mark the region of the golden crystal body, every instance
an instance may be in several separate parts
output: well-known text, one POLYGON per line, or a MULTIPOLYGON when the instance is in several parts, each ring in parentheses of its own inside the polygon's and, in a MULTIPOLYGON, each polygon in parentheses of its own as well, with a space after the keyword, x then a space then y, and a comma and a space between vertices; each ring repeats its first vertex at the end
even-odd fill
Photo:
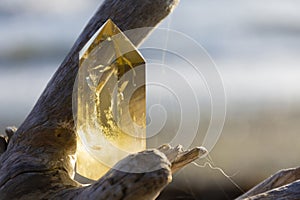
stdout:
POLYGON ((99 178, 118 161, 131 153, 134 153, 146 149, 146 109, 145 86, 145 61, 136 48, 111 20, 108 20, 91 39, 81 51, 79 61, 79 71, 77 79, 77 106, 76 125, 78 136, 77 160, 76 169, 77 173, 87 178, 95 180, 99 178))

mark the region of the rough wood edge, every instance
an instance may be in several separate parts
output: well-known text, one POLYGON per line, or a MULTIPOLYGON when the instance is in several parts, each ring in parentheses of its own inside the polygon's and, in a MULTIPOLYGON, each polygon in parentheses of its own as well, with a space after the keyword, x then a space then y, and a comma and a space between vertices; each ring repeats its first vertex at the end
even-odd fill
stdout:
POLYGON ((300 190, 300 186, 299 182, 300 174, 300 168, 292 168, 290 169, 280 170, 280 171, 273 175, 254 187, 250 190, 236 199, 236 200, 249 199, 300 199, 300 192, 296 192, 300 190))
POLYGON ((244 198, 246 200, 299 200, 300 198, 300 179, 289 184, 261 193, 250 197, 244 198))
POLYGON ((103 177, 99 181, 84 188, 78 188, 69 190, 65 190, 57 194, 58 198, 70 199, 74 198, 79 199, 85 198, 92 199, 140 199, 151 200, 156 198, 160 192, 172 179, 172 166, 177 165, 176 163, 181 163, 177 170, 192 161, 207 153, 201 148, 193 148, 195 149, 185 151, 181 148, 176 147, 174 148, 168 145, 164 145, 158 149, 148 150, 135 154, 130 155, 119 162, 103 177))
MULTIPOLYGON (((121 194, 123 199, 153 199, 170 180, 171 174, 171 167, 177 165, 176 170, 197 158, 197 150, 188 151, 178 155, 170 150, 175 157, 176 164, 172 165, 166 155, 157 150, 142 152, 131 158, 133 162, 142 159, 146 161, 149 156, 157 158, 155 163, 148 162, 149 166, 154 164, 162 166, 158 170, 141 173, 126 173, 113 169, 104 177, 91 186, 83 186, 72 179, 74 172, 74 155, 76 151, 76 137, 72 112, 72 95, 74 82, 78 71, 78 53, 84 45, 109 17, 124 31, 136 28, 147 27, 154 27, 171 12, 179 0, 105 0, 103 4, 89 22, 65 59, 50 81, 31 112, 16 132, 9 139, 7 150, 0 157, 0 199, 90 199, 108 199, 106 195, 110 195, 110 199, 120 199, 121 194), (105 183, 114 186, 113 191, 104 194, 105 183), (138 181, 141 185, 137 184, 137 179, 142 181, 138 181), (120 190, 120 194, 115 193, 120 190)), ((128 36, 136 46, 152 31, 148 28, 138 34, 128 36)), ((132 162, 121 161, 122 166, 125 167, 132 162)))

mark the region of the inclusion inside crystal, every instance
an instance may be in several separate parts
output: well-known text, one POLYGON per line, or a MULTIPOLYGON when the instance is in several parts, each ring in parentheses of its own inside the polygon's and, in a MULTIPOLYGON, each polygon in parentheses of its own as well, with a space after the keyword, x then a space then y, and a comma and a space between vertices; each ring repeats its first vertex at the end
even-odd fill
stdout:
POLYGON ((146 124, 145 71, 145 61, 136 48, 111 20, 108 20, 99 30, 86 45, 81 52, 79 63, 79 71, 77 79, 77 104, 76 125, 78 136, 77 162, 76 167, 77 173, 87 178, 95 180, 99 178, 118 161, 126 156, 130 153, 134 153, 146 149, 146 124))

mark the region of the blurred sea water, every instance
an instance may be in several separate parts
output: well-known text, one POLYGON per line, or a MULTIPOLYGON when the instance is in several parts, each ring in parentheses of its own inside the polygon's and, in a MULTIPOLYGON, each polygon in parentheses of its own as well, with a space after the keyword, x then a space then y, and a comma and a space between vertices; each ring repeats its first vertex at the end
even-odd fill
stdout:
MULTIPOLYGON (((192 37, 206 49, 216 63, 223 78, 229 102, 237 100, 249 101, 258 100, 276 101, 281 99, 288 101, 299 97, 299 81, 298 76, 299 72, 300 32, 300 14, 298 10, 300 2, 294 0, 282 1, 278 0, 256 1, 245 1, 241 2, 236 0, 227 1, 215 0, 217 1, 191 0, 182 2, 172 15, 162 23, 160 27, 173 29, 184 33, 192 37)), ((10 108, 7 102, 16 110, 14 103, 18 103, 18 114, 24 114, 40 93, 44 87, 51 74, 46 72, 53 72, 61 62, 85 24, 102 1, 90 0, 86 1, 80 0, 59 0, 49 1, 43 0, 38 2, 33 0, 2 0, 0 4, 0 70, 1 92, 0 107, 1 119, 5 118, 5 114, 10 108), (8 98, 20 94, 22 90, 28 94, 11 102, 8 98), (27 93, 28 85, 32 89, 27 93), (12 80, 9 85, 7 79, 12 80)), ((185 47, 187 52, 189 47, 185 47)))
MULTIPOLYGON (((287 103, 299 99, 299 66, 300 60, 299 56, 300 48, 300 15, 298 11, 300 2, 294 0, 282 1, 278 0, 256 1, 239 1, 235 0, 227 1, 215 0, 217 1, 192 0, 188 1, 182 1, 174 13, 163 22, 160 27, 173 29, 189 35, 205 48, 217 65, 224 82, 229 106, 233 108, 242 106, 250 102, 257 106, 265 101, 269 105, 273 102, 282 101, 287 103)), ((59 0, 49 1, 43 0, 38 2, 33 0, 2 0, 0 4, 0 89, 1 93, 0 100, 0 128, 15 122, 17 126, 29 111, 54 71, 60 64, 87 21, 102 1, 90 0, 86 1, 80 0, 59 0)), ((190 47, 186 47, 187 52, 190 47)))
MULTIPOLYGON (((204 47, 215 63, 223 80, 227 99, 227 117, 223 133, 214 155, 219 163, 231 172, 241 171, 241 175, 236 179, 244 179, 249 166, 261 166, 268 161, 270 165, 257 176, 261 178, 282 167, 289 167, 296 163, 296 155, 290 154, 286 159, 292 164, 288 165, 284 161, 276 163, 276 153, 283 155, 292 150, 293 146, 289 146, 290 143, 297 144, 300 139, 293 139, 299 127, 300 117, 300 26, 300 1, 294 0, 247 0, 243 1, 233 0, 226 1, 220 0, 181 0, 180 4, 173 14, 160 24, 160 27, 173 29, 188 35, 204 47), (255 155, 264 151, 262 140, 267 144, 267 135, 272 135, 274 139, 274 145, 282 146, 282 149, 268 149, 271 153, 262 153, 263 157, 259 157, 257 162, 247 162, 239 167, 235 160, 242 159, 245 154, 236 151, 246 152, 245 148, 256 145, 257 150, 248 154, 249 160, 254 159, 255 155), (246 141, 250 142, 248 146, 244 145, 246 141)), ((66 55, 84 26, 102 1, 90 0, 39 0, 0 0, 0 133, 6 126, 13 125, 18 126, 29 112, 54 72, 66 55)), ((186 49, 187 53, 195 57, 189 47, 179 41, 178 46, 186 49)))

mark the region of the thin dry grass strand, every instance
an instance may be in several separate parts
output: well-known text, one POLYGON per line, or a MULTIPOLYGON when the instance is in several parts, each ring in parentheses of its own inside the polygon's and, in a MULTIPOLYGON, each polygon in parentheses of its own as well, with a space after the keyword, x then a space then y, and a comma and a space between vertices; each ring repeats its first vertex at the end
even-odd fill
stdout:
POLYGON ((217 170, 229 180, 235 187, 243 193, 245 193, 245 191, 231 178, 237 174, 238 173, 236 173, 232 175, 231 176, 226 173, 222 168, 215 166, 215 165, 209 154, 207 154, 206 160, 208 161, 203 164, 205 165, 201 165, 195 162, 195 161, 191 163, 193 164, 197 167, 202 168, 206 168, 207 166, 213 170, 217 170))

